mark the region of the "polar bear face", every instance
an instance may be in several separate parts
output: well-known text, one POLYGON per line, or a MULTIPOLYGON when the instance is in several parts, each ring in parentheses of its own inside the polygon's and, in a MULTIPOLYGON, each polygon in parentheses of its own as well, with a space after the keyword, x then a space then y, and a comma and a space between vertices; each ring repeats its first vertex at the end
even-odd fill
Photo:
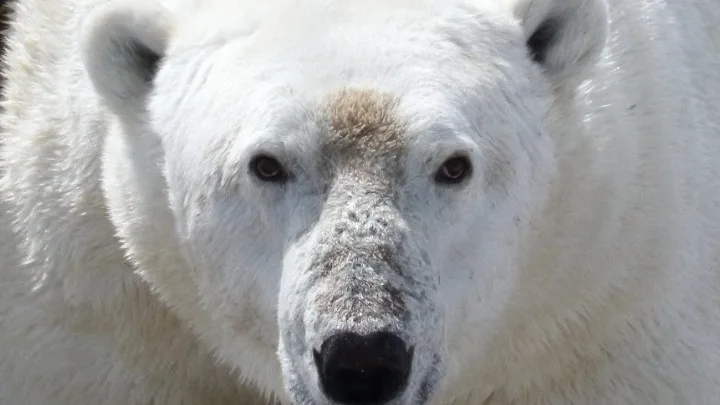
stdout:
POLYGON ((288 395, 295 404, 426 404, 446 372, 457 373, 461 364, 483 361, 485 343, 494 335, 520 274, 518 250, 534 213, 541 208, 554 167, 553 144, 546 122, 556 93, 582 75, 602 46, 604 24, 586 35, 577 27, 603 20, 604 4, 598 0, 569 6, 548 0, 513 4, 473 1, 412 3, 398 2, 323 4, 278 1, 275 5, 250 8, 213 1, 176 13, 152 2, 118 2, 90 16, 83 46, 85 64, 95 89, 115 116, 105 155, 105 185, 110 215, 125 249, 140 273, 212 349, 270 395, 288 395))

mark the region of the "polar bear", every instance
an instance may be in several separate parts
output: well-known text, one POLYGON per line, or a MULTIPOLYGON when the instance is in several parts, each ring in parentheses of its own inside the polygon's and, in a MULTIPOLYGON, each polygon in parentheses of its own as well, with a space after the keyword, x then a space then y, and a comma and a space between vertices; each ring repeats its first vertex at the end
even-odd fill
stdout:
POLYGON ((640 405, 717 404, 720 393, 720 12, 715 0, 577 0, 19 0, 14 3, 5 69, 0 160, 0 405, 270 405, 640 405))

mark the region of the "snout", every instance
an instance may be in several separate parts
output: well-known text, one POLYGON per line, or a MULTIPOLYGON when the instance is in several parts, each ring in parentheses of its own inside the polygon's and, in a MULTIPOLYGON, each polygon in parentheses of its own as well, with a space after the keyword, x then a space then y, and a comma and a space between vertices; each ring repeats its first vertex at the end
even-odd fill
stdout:
MULTIPOLYGON (((360 187, 360 194, 353 196, 341 195, 329 196, 320 225, 289 251, 284 261, 288 267, 283 269, 283 286, 280 313, 281 338, 279 352, 286 390, 296 405, 427 405, 443 371, 442 328, 441 306, 437 297, 438 274, 394 205, 377 197, 385 195, 383 190, 364 193, 360 187)), ((346 184, 340 189, 344 193, 358 188, 354 184, 346 184)))
POLYGON ((409 346, 398 336, 389 332, 377 332, 367 335, 362 335, 350 332, 342 332, 333 335, 323 342, 320 349, 313 352, 322 390, 330 399, 339 404, 356 405, 385 404, 397 397, 406 389, 412 366, 414 348, 409 346))

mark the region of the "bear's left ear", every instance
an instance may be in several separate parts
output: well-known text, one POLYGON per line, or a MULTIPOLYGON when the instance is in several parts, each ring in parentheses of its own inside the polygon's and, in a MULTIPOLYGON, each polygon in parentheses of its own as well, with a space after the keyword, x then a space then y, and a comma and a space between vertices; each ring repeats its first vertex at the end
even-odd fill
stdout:
POLYGON ((525 33, 526 43, 533 60, 542 66, 553 83, 558 86, 564 86, 567 82, 580 79, 597 61, 605 45, 609 29, 609 15, 606 0, 514 0, 514 15, 521 23, 525 33))
POLYGON ((84 28, 82 42, 83 62, 95 89, 109 107, 116 113, 135 114, 145 107, 145 100, 151 89, 153 81, 159 65, 165 53, 173 22, 169 11, 154 0, 119 0, 99 8, 90 14, 84 28))

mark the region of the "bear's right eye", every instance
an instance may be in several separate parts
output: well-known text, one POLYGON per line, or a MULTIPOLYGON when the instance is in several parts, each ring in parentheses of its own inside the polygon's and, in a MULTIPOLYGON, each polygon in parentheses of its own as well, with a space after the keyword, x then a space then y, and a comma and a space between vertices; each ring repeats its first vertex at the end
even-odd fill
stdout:
POLYGON ((282 164, 275 158, 265 155, 260 155, 255 157, 251 160, 250 167, 251 172, 261 181, 278 183, 287 181, 288 175, 282 164))

